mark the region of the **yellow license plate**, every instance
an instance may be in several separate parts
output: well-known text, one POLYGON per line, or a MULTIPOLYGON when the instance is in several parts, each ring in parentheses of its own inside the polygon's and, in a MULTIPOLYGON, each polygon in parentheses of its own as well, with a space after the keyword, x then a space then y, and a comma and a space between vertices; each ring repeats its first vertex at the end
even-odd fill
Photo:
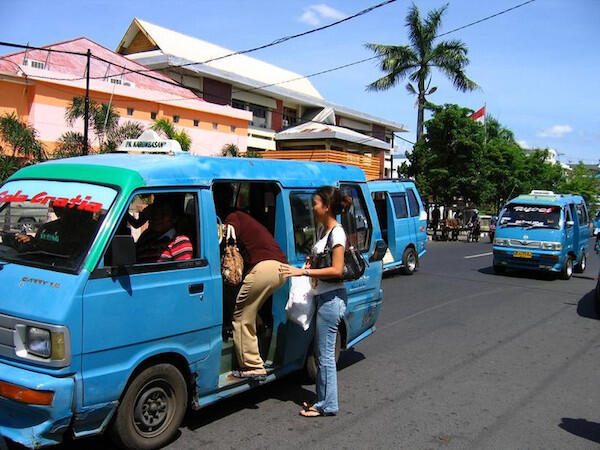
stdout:
POLYGON ((513 253, 513 257, 520 258, 528 258, 528 259, 532 258, 532 252, 526 251, 514 251, 513 253))

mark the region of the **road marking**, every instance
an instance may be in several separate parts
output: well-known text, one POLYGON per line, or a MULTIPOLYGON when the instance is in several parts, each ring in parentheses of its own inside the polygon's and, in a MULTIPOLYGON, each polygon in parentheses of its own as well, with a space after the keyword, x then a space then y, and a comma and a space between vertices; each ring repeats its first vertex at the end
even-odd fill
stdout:
POLYGON ((467 256, 463 257, 466 259, 476 258, 479 257, 488 256, 493 254, 493 252, 487 252, 485 253, 479 254, 467 256))

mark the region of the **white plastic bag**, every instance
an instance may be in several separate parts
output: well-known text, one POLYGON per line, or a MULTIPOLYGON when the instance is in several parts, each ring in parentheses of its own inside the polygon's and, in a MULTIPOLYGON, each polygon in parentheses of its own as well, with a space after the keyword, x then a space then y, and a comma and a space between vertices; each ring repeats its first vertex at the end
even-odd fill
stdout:
POLYGON ((306 331, 309 327, 315 310, 310 279, 308 276, 290 277, 290 284, 289 297, 285 309, 289 320, 299 325, 306 331))

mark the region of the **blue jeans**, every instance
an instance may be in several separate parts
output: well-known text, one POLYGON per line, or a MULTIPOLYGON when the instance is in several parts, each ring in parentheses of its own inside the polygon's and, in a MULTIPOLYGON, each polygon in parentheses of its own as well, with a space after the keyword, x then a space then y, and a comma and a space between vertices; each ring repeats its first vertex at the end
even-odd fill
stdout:
POLYGON ((317 403, 313 406, 324 414, 336 414, 338 410, 337 375, 335 356, 335 348, 338 326, 346 309, 346 289, 337 289, 316 296, 316 322, 315 351, 318 367, 316 382, 317 403))

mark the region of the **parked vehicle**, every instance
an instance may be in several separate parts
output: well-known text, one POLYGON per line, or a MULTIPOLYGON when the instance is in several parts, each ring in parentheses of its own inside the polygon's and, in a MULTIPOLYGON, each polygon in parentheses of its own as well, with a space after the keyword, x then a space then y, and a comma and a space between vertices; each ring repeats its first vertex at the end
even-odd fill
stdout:
POLYGON ((587 208, 584 200, 581 196, 534 190, 528 195, 522 195, 508 202, 500 214, 495 234, 493 250, 493 267, 496 272, 503 272, 507 267, 557 272, 562 279, 569 279, 574 271, 581 272, 585 271, 589 236, 589 224, 587 208))
POLYGON ((388 245, 388 251, 383 260, 384 271, 400 268, 402 272, 409 275, 413 274, 417 267, 421 258, 426 254, 427 248, 427 215, 417 189, 413 181, 400 179, 370 181, 368 185, 377 211, 377 216, 384 240, 388 245))
MULTIPOLYGON (((235 158, 201 158, 184 153, 168 154, 108 154, 57 160, 21 169, 2 186, 0 210, 27 202, 48 206, 51 201, 59 219, 40 224, 39 243, 20 243, 15 233, 6 232, 0 250, 0 277, 3 287, 0 310, 0 435, 26 446, 37 447, 59 443, 68 432, 76 438, 108 431, 120 445, 133 448, 155 448, 165 445, 175 435, 188 406, 197 409, 255 387, 258 381, 228 377, 236 364, 221 273, 216 209, 211 188, 220 183, 229 183, 236 196, 228 206, 246 210, 269 229, 293 265, 301 266, 317 235, 311 210, 313 194, 319 185, 337 185, 354 200, 350 212, 340 217, 350 242, 370 262, 362 278, 347 283, 348 303, 338 334, 338 350, 351 347, 373 333, 383 300, 381 260, 386 250, 364 174, 360 169, 332 164, 235 158), (158 196, 172 198, 180 208, 178 225, 193 244, 193 259, 153 263, 136 263, 135 244, 127 223, 132 223, 126 213, 158 196), (64 234, 65 217, 69 217, 73 232, 64 234)), ((313 334, 288 321, 284 310, 289 290, 287 283, 260 310, 259 340, 263 358, 268 366, 267 383, 315 361, 311 353, 313 334)))

